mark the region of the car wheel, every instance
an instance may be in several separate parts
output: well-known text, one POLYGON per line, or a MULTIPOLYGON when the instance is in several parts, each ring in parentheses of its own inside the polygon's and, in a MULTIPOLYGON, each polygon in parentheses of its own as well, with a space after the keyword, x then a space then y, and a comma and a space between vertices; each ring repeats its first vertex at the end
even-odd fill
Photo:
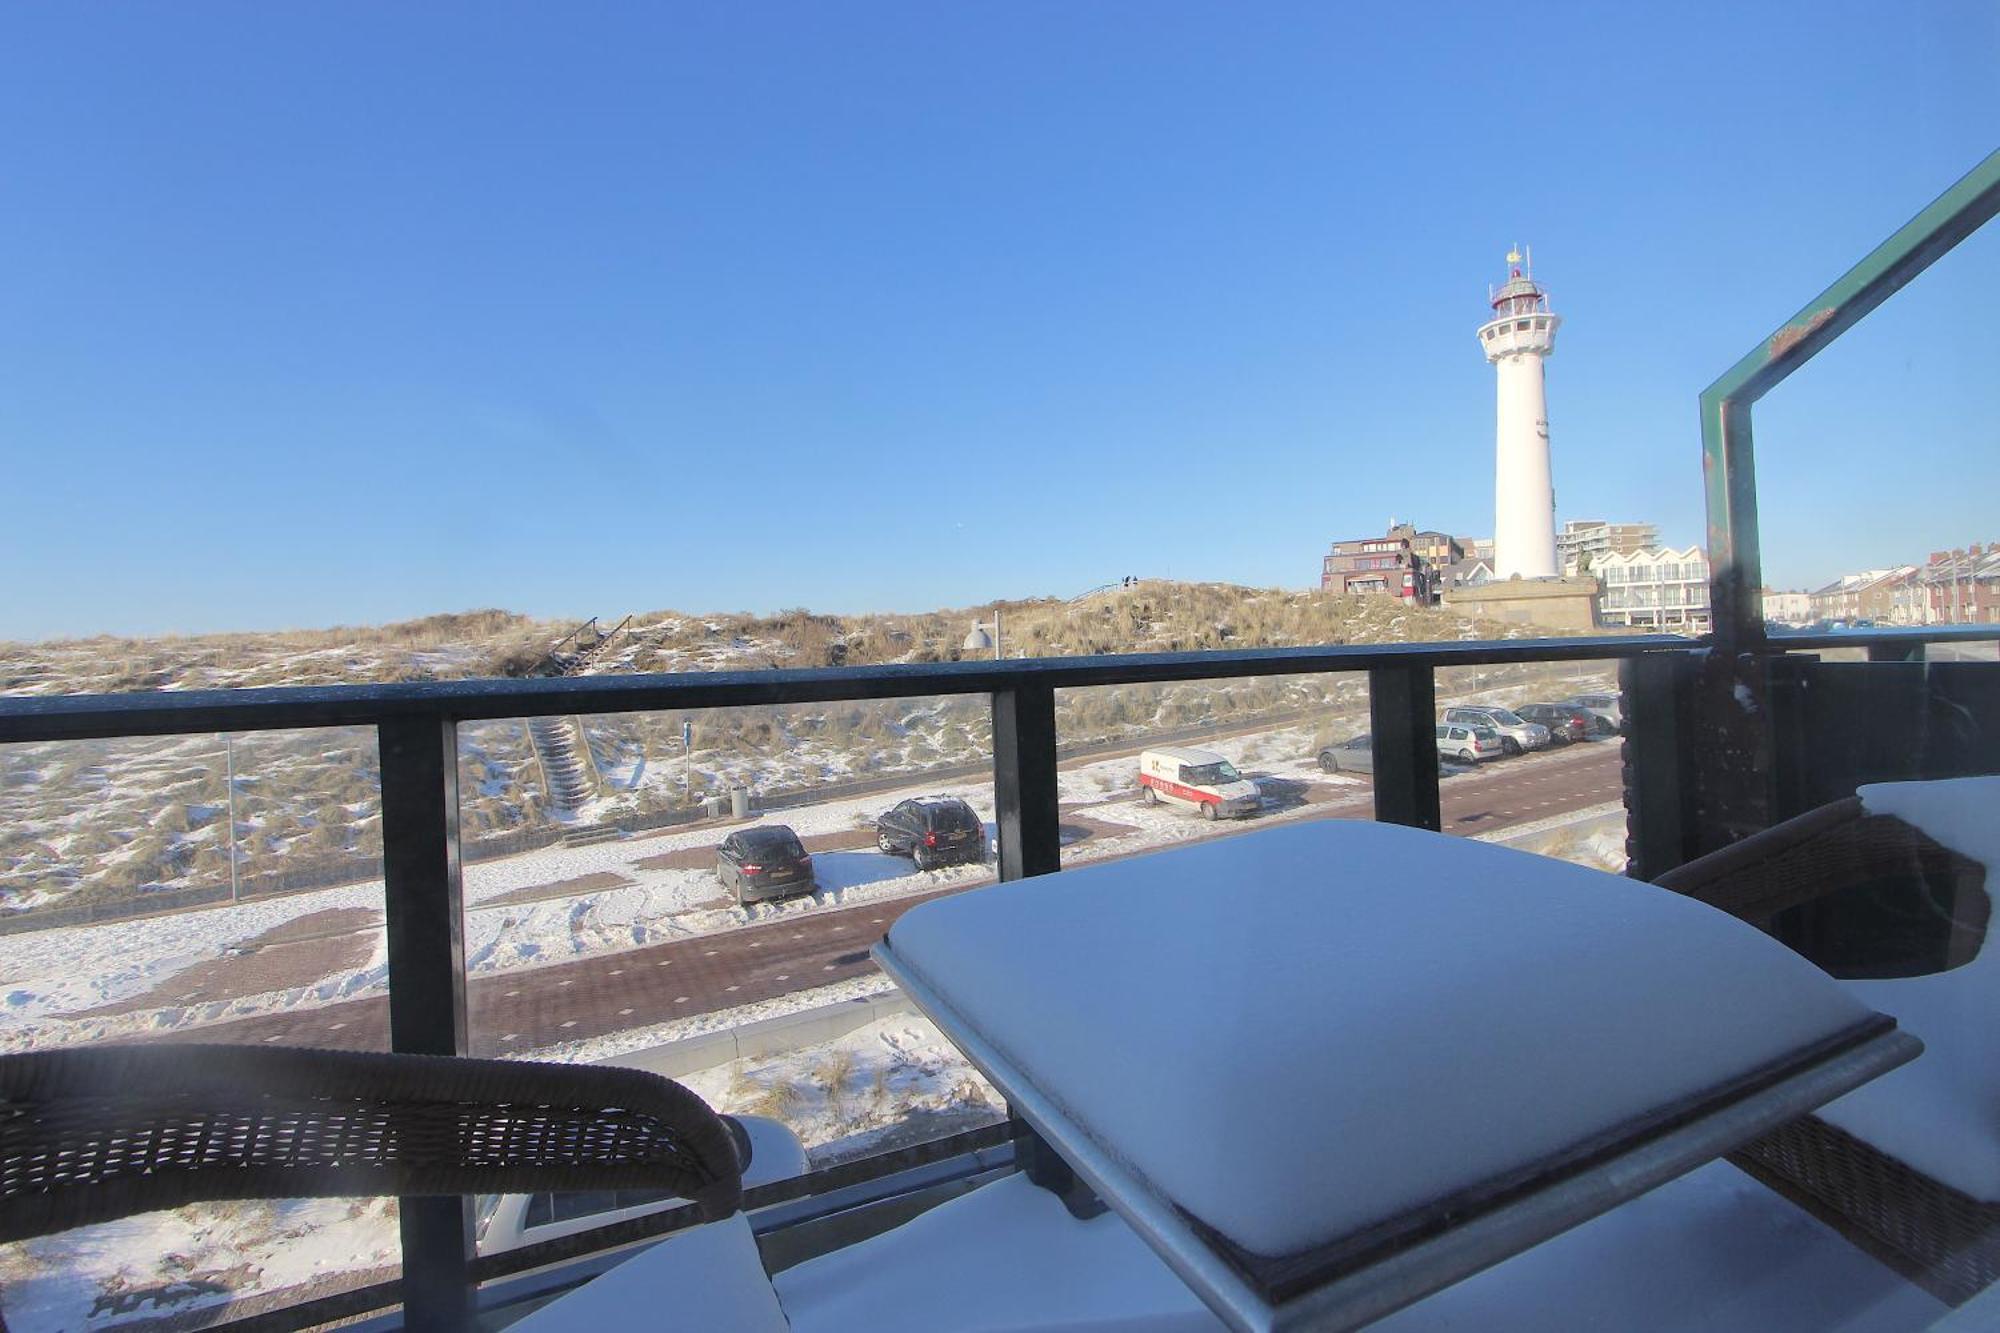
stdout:
POLYGON ((1203 818, 1212 821, 1218 818, 1219 808, 1219 802, 1204 802, 1202 806, 1203 818))
POLYGON ((878 849, 884 853, 893 854, 897 849, 886 831, 878 829, 877 840, 878 849))
POLYGON ((1459 751, 1457 758, 1460 762, 1469 765, 1476 765, 1477 761, 1477 755, 1472 750, 1467 749, 1459 751))
POLYGON ((918 871, 927 871, 932 868, 933 861, 925 848, 921 844, 912 846, 911 853, 914 866, 918 871))
POLYGON ((1502 750, 1504 755, 1512 756, 1522 754, 1522 747, 1519 742, 1510 737, 1502 737, 1502 750))
POLYGON ((1141 785, 1141 798, 1143 803, 1149 805, 1157 805, 1160 799, 1155 789, 1149 785, 1141 785))
POLYGON ((1318 764, 1323 773, 1333 774, 1339 771, 1339 763, 1331 751, 1322 751, 1318 757, 1318 764))

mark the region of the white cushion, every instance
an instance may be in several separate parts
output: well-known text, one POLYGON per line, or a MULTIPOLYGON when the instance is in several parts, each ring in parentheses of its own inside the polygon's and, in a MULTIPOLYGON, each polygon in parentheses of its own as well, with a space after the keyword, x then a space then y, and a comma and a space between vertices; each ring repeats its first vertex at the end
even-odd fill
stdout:
POLYGON ((1850 1245, 1840 1235, 1726 1163, 1713 1163, 1369 1326, 1373 1333, 1547 1333, 1551 1330, 1642 1330, 1661 1333, 1916 1333, 1947 1312, 1946 1306, 1850 1245))
POLYGON ((1803 959, 1726 914, 1650 885, 1529 854, 1389 825, 1327 821, 1284 827, 993 887, 919 905, 894 925, 889 938, 902 962, 1093 1136, 1182 1208, 1256 1254, 1295 1254, 1544 1157, 1854 1026, 1869 1010, 1803 959))
POLYGON ((739 1213, 720 1221, 674 1234, 510 1326, 519 1333, 611 1333, 615 1330, 703 1330, 707 1333, 787 1333, 788 1326, 762 1262, 746 1217, 739 1213))
MULTIPOLYGON (((2000 944, 1995 943, 1996 921, 1976 958, 1957 968, 1930 976, 1849 982, 1846 986, 1861 1002, 1897 1017, 1902 1026, 1927 1043, 1925 1056, 1822 1108, 1820 1116, 1911 1166, 1984 1202, 2000 1204, 2000 1019, 2000 944)), ((2000 776, 1863 786, 1859 792, 1866 812, 1900 817, 1945 846, 1986 866, 1989 899, 2000 886, 2000 776)))
POLYGON ((779 1273, 773 1281, 794 1333, 1026 1333, 1219 1333, 1224 1326, 1114 1213, 1079 1222, 1055 1195, 1014 1174, 937 1207, 889 1232, 779 1273))

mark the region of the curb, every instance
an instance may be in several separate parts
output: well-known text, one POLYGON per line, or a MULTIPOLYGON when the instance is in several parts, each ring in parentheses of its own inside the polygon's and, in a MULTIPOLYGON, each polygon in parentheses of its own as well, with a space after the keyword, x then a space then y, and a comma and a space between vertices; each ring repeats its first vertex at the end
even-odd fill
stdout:
POLYGON ((892 989, 881 994, 842 1001, 606 1058, 599 1063, 642 1069, 675 1079, 739 1059, 771 1054, 836 1039, 879 1019, 915 1013, 915 1006, 900 990, 892 989))
POLYGON ((1486 834, 1473 835, 1474 839, 1501 845, 1542 835, 1576 824, 1622 815, 1627 811, 1621 800, 1592 806, 1486 834))

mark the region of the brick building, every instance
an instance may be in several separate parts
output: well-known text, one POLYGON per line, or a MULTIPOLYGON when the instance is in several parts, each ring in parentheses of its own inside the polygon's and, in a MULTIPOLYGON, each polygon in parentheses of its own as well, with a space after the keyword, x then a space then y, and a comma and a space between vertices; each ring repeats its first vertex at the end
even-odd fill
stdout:
POLYGON ((1437 601, 1436 572, 1462 553, 1455 538, 1443 533, 1418 531, 1409 523, 1393 523, 1385 536, 1335 541, 1322 562, 1321 589, 1354 594, 1388 594, 1415 605, 1431 605, 1437 601), (1451 557, 1443 564, 1438 563, 1439 556, 1451 557))
POLYGON ((1993 623, 2000 618, 2000 542, 1982 547, 1976 544, 1962 550, 1932 552, 1919 574, 1923 623, 1993 623))

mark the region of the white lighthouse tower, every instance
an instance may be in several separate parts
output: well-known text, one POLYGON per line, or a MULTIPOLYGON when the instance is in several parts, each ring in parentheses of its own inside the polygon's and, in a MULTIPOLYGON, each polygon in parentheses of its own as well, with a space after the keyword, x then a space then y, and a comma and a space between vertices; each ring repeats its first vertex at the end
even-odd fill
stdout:
POLYGON ((1495 315, 1478 333, 1486 358, 1496 366, 1497 388, 1494 571, 1497 578, 1554 578, 1558 573, 1544 363, 1552 353, 1560 318, 1550 311, 1547 297, 1531 277, 1531 265, 1517 249, 1508 253, 1509 278, 1490 298, 1495 315))

